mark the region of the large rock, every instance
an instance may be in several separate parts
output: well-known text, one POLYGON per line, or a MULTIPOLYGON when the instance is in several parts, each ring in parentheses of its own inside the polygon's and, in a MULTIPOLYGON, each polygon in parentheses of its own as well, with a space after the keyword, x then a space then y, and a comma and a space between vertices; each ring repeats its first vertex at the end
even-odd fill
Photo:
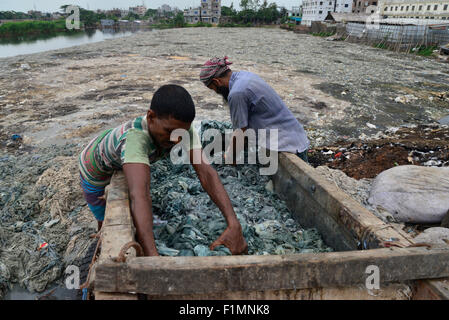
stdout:
POLYGON ((432 227, 434 228, 429 228, 424 231, 414 238, 415 243, 424 243, 440 245, 445 245, 449 244, 449 230, 448 228, 438 227, 432 227))
POLYGON ((449 168, 411 166, 400 166, 392 168, 381 173, 374 180, 370 193, 369 203, 374 206, 379 206, 390 212, 396 220, 401 222, 422 223, 440 223, 449 209, 449 168))

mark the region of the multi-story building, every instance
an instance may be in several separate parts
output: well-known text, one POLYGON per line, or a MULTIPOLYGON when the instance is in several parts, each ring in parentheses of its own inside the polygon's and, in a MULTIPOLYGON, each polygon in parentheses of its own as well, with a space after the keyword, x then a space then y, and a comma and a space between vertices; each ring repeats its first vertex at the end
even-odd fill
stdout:
POLYGON ((119 18, 126 16, 128 14, 128 10, 125 15, 123 15, 122 10, 117 8, 113 8, 115 9, 105 11, 105 14, 108 16, 113 16, 119 18))
POLYGON ((171 12, 172 10, 172 9, 169 5, 165 4, 164 4, 158 8, 158 12, 163 15, 165 13, 171 12))
POLYGON ((140 16, 144 16, 147 10, 146 6, 140 5, 142 6, 129 7, 129 12, 136 14, 140 16))
POLYGON ((29 16, 30 15, 34 17, 38 17, 37 18, 44 16, 43 15, 41 11, 31 10, 27 12, 29 16))
POLYGON ((355 13, 366 13, 370 14, 374 13, 377 9, 375 9, 371 6, 377 7, 379 3, 379 0, 353 0, 352 12, 355 13), (368 7, 369 8, 369 12, 367 12, 368 7))
POLYGON ((200 20, 200 8, 191 8, 187 9, 184 9, 184 20, 186 23, 193 24, 198 23, 200 20))
POLYGON ((123 18, 128 16, 129 14, 129 10, 125 9, 120 9, 120 17, 123 18))
POLYGON ((332 12, 343 13, 352 13, 352 0, 304 0, 302 10, 302 20, 300 24, 310 26, 313 21, 324 21, 328 14, 332 12))
POLYGON ((385 0, 381 5, 380 12, 381 16, 386 19, 410 19, 449 20, 449 0, 442 1, 428 0, 385 0))
POLYGON ((201 0, 201 21, 207 23, 218 23, 221 15, 221 0, 201 0))
POLYGON ((293 6, 291 10, 288 11, 288 16, 291 17, 300 17, 301 15, 301 8, 303 7, 299 6, 293 6))
POLYGON ((201 6, 197 8, 190 8, 184 10, 184 18, 187 23, 195 23, 200 21, 206 23, 219 23, 221 15, 221 0, 201 0, 201 6))
POLYGON ((288 11, 288 16, 289 20, 298 24, 301 22, 302 10, 302 6, 293 6, 291 10, 288 11))

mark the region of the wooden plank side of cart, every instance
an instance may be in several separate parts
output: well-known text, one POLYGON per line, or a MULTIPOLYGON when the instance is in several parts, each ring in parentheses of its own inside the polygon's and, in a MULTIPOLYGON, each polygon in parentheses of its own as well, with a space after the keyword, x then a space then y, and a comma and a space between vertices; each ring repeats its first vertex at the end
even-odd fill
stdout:
POLYGON ((388 283, 401 282, 418 279, 449 277, 449 246, 440 247, 384 248, 368 250, 360 250, 340 252, 279 255, 207 257, 138 257, 130 258, 124 263, 113 262, 100 264, 97 268, 95 286, 106 292, 137 292, 152 295, 181 294, 203 294, 238 291, 282 290, 342 287, 365 284, 371 273, 369 267, 374 266, 378 271, 380 285, 388 283))
MULTIPOLYGON (((107 202, 106 207, 105 219, 103 223, 101 234, 101 250, 97 265, 108 262, 119 255, 119 253, 124 244, 135 240, 135 233, 130 208, 127 184, 123 172, 116 172, 113 176, 110 184, 107 188, 106 195, 107 202)), ((136 300, 138 295, 126 293, 103 292, 97 289, 96 283, 97 279, 97 266, 94 273, 94 294, 96 300, 136 300)), ((128 252, 128 258, 136 255, 134 248, 130 248, 128 252)))
MULTIPOLYGON (((122 173, 116 173, 109 188, 101 254, 95 274, 96 297, 109 299, 105 292, 113 293, 115 298, 122 292, 133 292, 148 293, 152 299, 166 298, 201 299, 209 298, 222 299, 262 298, 273 299, 409 299, 410 286, 392 282, 449 276, 447 249, 406 248, 382 249, 375 250, 277 256, 206 257, 161 257, 131 258, 136 255, 133 251, 125 264, 115 263, 110 259, 117 256, 121 246, 134 239, 134 234, 125 179, 122 173), (365 272, 368 263, 379 266, 381 271, 382 289, 373 294, 361 283, 368 276, 365 272), (409 272, 402 272, 405 264, 409 272)), ((384 223, 350 197, 324 179, 311 167, 294 155, 280 153, 278 173, 273 178, 276 192, 284 199, 292 212, 304 227, 317 227, 328 244, 339 250, 355 250, 359 248, 382 248, 383 242, 388 240, 405 247, 414 243, 404 232, 384 223)), ((439 285, 429 285, 437 281, 427 280, 418 282, 418 292, 434 293, 426 296, 447 298, 439 285)), ((136 295, 128 295, 123 298, 134 298, 136 295)))
MULTIPOLYGON (((352 250, 358 248, 364 249, 382 247, 384 241, 391 241, 400 246, 407 246, 415 244, 414 240, 407 234, 393 225, 386 224, 348 195, 316 172, 316 170, 294 155, 282 152, 279 156, 279 171, 274 177, 274 184, 277 194, 286 201, 289 208, 304 227, 315 227, 319 230, 326 242, 338 250, 352 250)), ((414 286, 414 295, 423 299, 449 299, 449 278, 438 280, 418 281, 414 286)))

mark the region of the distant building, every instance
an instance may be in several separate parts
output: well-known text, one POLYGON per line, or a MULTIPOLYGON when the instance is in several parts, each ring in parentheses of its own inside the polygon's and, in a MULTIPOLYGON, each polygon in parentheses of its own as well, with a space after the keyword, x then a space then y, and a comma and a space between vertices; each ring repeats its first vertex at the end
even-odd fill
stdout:
POLYGON ((43 15, 41 11, 39 11, 31 10, 27 12, 27 14, 32 16, 35 17, 42 17, 43 15))
POLYGON ((222 24, 228 24, 233 23, 233 17, 229 16, 222 16, 224 15, 220 16, 219 23, 222 24))
POLYGON ((187 23, 195 23, 200 21, 205 23, 209 23, 218 24, 220 20, 221 14, 221 0, 201 0, 201 6, 197 8, 190 8, 184 10, 184 18, 187 23))
POLYGON ((298 6, 293 6, 291 10, 288 11, 288 16, 291 17, 301 17, 301 11, 302 7, 298 6))
POLYGON ((172 12, 172 8, 168 5, 166 4, 164 4, 158 8, 158 11, 159 15, 164 15, 166 13, 172 12))
POLYGON ((352 11, 353 0, 304 0, 302 10, 302 17, 301 24, 304 25, 310 26, 313 21, 324 21, 329 13, 335 12, 340 13, 351 13, 352 11))
POLYGON ((190 8, 184 10, 184 20, 186 23, 193 24, 198 23, 200 20, 200 8, 190 8))
POLYGON ((110 19, 101 19, 101 26, 104 27, 113 27, 115 23, 115 21, 110 19))
POLYGON ((125 9, 119 9, 120 13, 120 16, 119 17, 123 18, 128 16, 130 11, 125 9))
POLYGON ((353 0, 353 4, 352 11, 354 13, 367 13, 371 14, 376 12, 375 11, 378 9, 370 8, 369 12, 367 12, 368 7, 373 6, 377 8, 379 1, 380 0, 353 0))
POLYGON ((449 0, 444 1, 410 0, 386 0, 381 4, 380 15, 385 19, 407 19, 430 20, 449 20, 449 0))
POLYGON ((128 14, 128 10, 124 16, 122 12, 123 10, 116 8, 114 8, 114 9, 106 11, 105 14, 108 16, 113 16, 119 18, 126 16, 128 14))
POLYGON ((300 24, 302 15, 302 6, 293 6, 291 10, 288 11, 288 16, 289 20, 296 22, 296 24, 300 24))
POLYGON ((132 13, 136 14, 140 16, 144 16, 147 10, 147 7, 142 5, 141 6, 129 7, 129 12, 132 13))

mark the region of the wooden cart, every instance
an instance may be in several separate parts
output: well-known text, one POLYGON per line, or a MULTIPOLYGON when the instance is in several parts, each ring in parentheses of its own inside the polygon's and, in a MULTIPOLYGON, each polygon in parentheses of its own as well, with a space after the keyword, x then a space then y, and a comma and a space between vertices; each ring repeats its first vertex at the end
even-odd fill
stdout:
POLYGON ((130 248, 122 262, 118 262, 119 251, 128 243, 135 241, 135 231, 131 217, 127 187, 123 173, 117 171, 108 187, 106 213, 101 239, 101 253, 95 265, 91 283, 94 287, 95 299, 136 299, 137 293, 146 294, 149 299, 449 299, 449 265, 449 246, 434 247, 416 245, 406 233, 392 225, 385 223, 349 196, 318 174, 316 170, 294 155, 282 152, 279 156, 279 170, 273 178, 275 191, 287 204, 294 217, 304 227, 316 227, 326 243, 337 252, 254 256, 176 257, 136 257, 136 249, 130 248), (380 279, 380 289, 367 289, 366 283, 369 279, 371 265, 378 267, 380 279))

